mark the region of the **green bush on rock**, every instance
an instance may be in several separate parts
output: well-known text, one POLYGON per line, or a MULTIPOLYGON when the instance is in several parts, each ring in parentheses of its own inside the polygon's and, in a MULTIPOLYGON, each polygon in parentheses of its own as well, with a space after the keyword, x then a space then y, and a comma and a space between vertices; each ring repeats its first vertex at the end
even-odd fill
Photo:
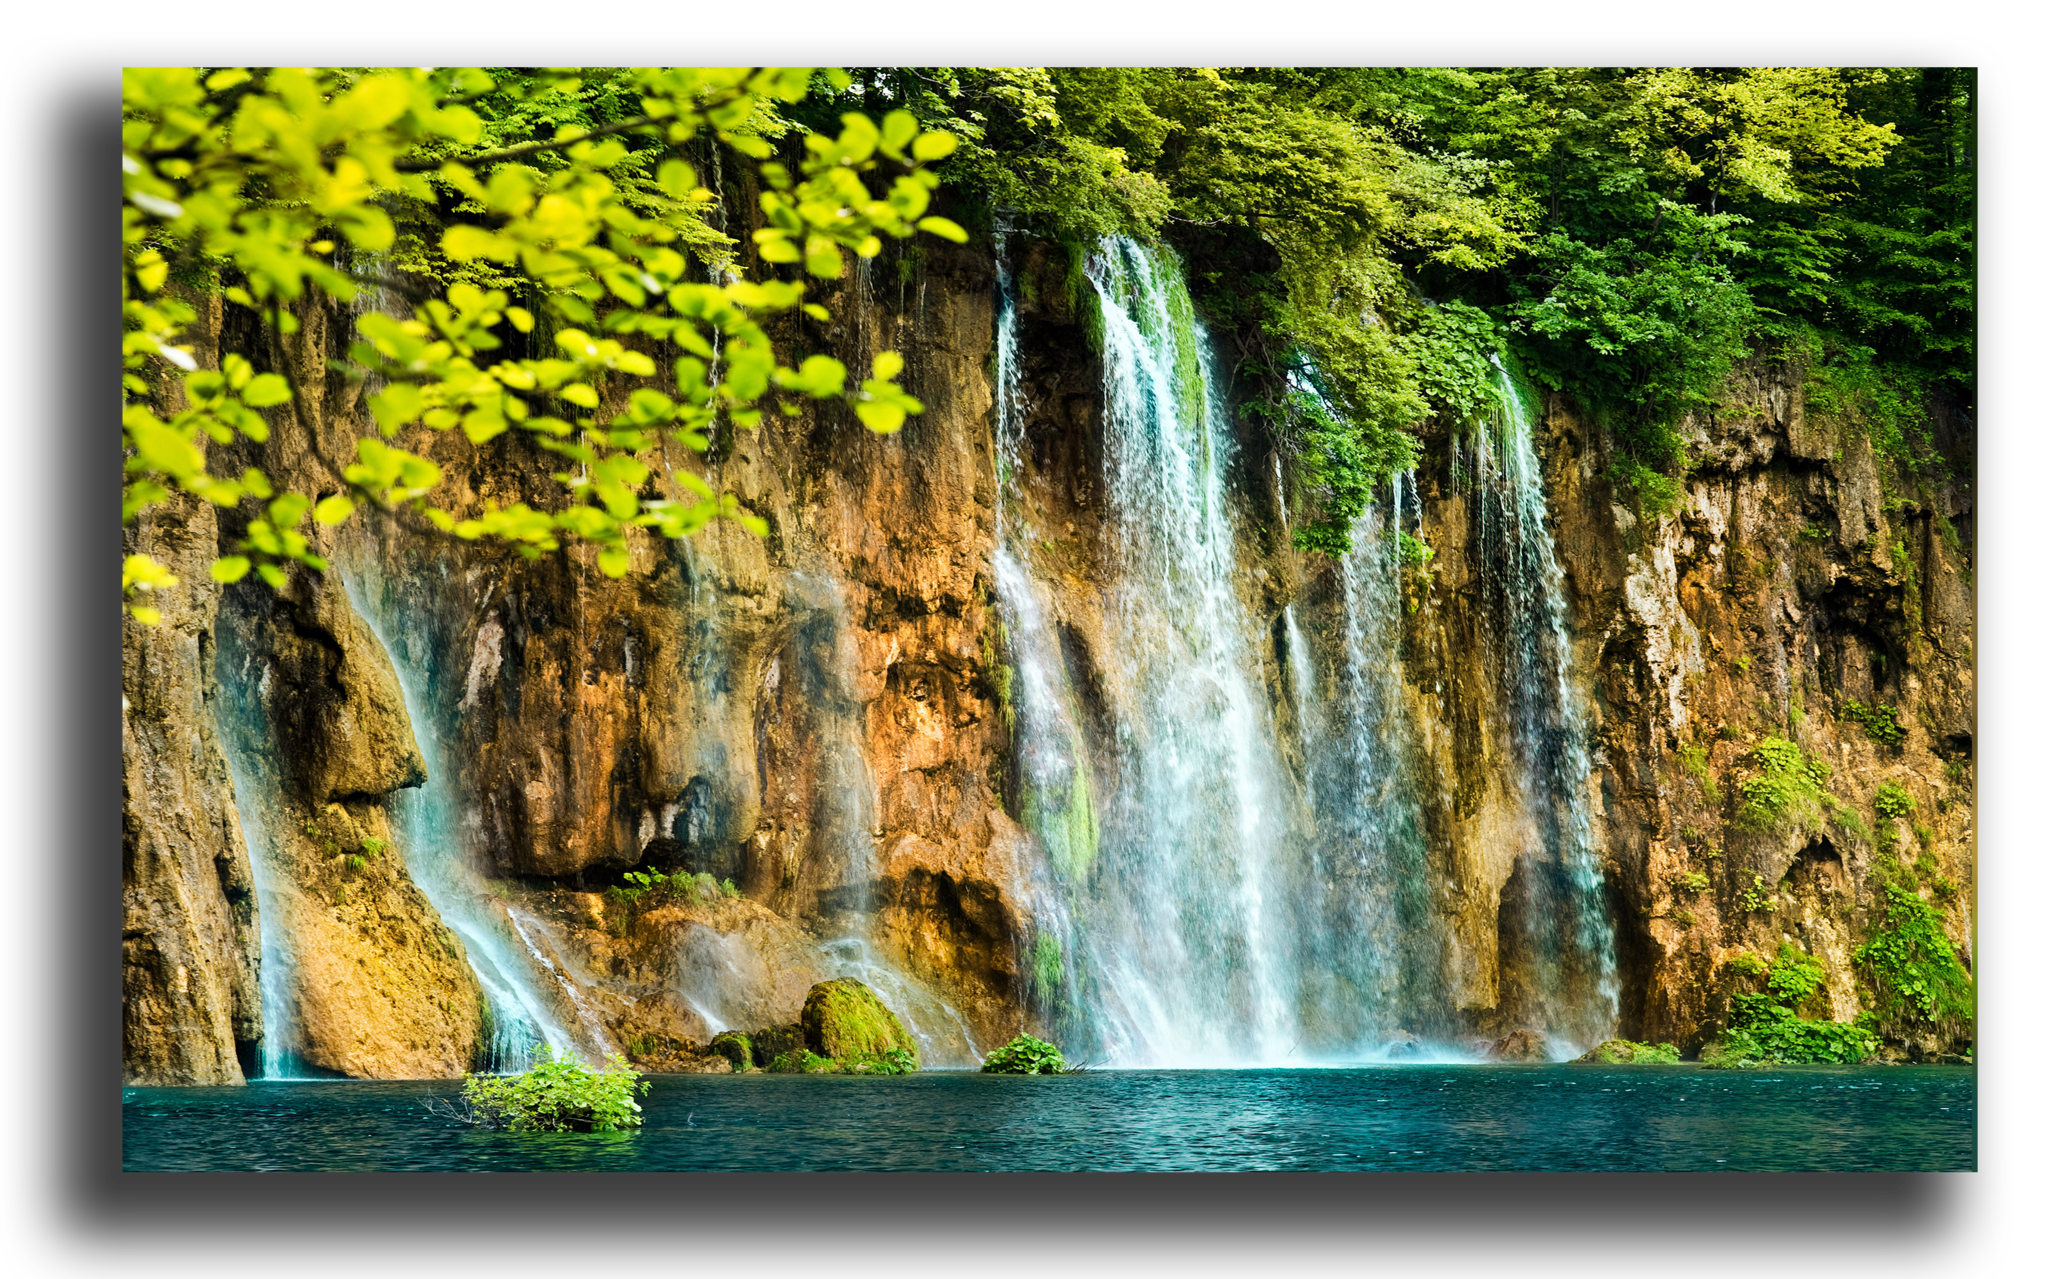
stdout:
POLYGON ((981 1068, 982 1073, 1027 1074, 1057 1074, 1066 1071, 1066 1064, 1058 1048, 1050 1043, 1026 1034, 1021 1034, 988 1055, 981 1068))
POLYGON ((645 1095, 650 1085, 618 1052, 608 1053, 603 1071, 591 1071, 571 1055, 557 1059, 550 1048, 541 1047, 541 1060, 524 1074, 515 1076, 466 1075, 461 1093, 467 1113, 450 1111, 451 1116, 481 1127, 528 1131, 614 1132, 641 1126, 644 1120, 635 1095, 645 1095))

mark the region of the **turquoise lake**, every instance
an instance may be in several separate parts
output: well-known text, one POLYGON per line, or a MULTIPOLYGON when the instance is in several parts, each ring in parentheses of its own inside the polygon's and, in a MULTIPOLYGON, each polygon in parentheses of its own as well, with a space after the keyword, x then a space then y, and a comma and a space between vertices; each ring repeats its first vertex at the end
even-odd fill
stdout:
POLYGON ((937 1071, 901 1077, 766 1076, 653 1076, 642 1130, 618 1135, 520 1134, 469 1129, 429 1114, 421 1102, 459 1093, 456 1082, 264 1082, 241 1088, 124 1088, 122 1165, 126 1171, 1939 1171, 1976 1168, 1976 1071, 1970 1067, 1799 1067, 1737 1072, 1674 1067, 1406 1065, 1306 1070, 1089 1072, 1059 1077, 1009 1077, 937 1071))

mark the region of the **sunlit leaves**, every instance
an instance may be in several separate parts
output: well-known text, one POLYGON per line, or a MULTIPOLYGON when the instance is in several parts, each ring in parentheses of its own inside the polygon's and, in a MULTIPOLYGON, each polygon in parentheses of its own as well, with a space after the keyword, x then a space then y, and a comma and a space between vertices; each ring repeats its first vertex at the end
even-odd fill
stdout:
POLYGON ((830 313, 807 298, 805 278, 840 277, 847 252, 872 258, 886 237, 967 237, 954 222, 927 215, 936 177, 927 167, 958 144, 898 110, 878 122, 850 112, 834 134, 807 138, 797 173, 770 159, 783 128, 770 105, 803 97, 811 68, 671 68, 577 74, 529 68, 504 87, 477 69, 130 69, 124 73, 123 171, 125 463, 124 520, 180 488, 223 506, 267 502, 215 579, 284 583, 290 563, 323 569, 303 530, 343 525, 362 504, 407 508, 456 537, 503 539, 536 556, 571 538, 597 543, 600 571, 627 572, 633 527, 681 537, 720 517, 765 534, 766 526, 693 473, 663 471, 684 500, 661 498, 645 454, 667 437, 702 453, 718 430, 757 425, 764 395, 794 413, 802 400, 845 399, 873 430, 893 431, 922 406, 897 385, 891 356, 854 392, 839 361, 815 354, 784 365, 761 320, 796 308, 823 322, 830 313), (221 477, 207 471, 207 446, 268 439, 267 410, 291 411, 292 385, 230 350, 215 370, 203 369, 181 336, 197 312, 165 289, 175 271, 203 264, 221 295, 285 336, 297 331, 296 305, 309 294, 354 303, 368 254, 388 252, 394 267, 447 286, 399 311, 387 302, 357 314, 349 377, 378 379, 362 402, 376 429, 323 497, 276 492, 259 468, 221 477), (395 441, 413 428, 461 432, 476 447, 515 431, 573 464, 556 476, 571 501, 564 510, 490 504, 473 520, 427 505, 441 468, 395 441), (733 267, 728 238, 705 222, 719 201, 680 146, 708 131, 730 149, 762 162, 765 260, 802 266, 798 279, 746 278, 733 267), (550 111, 572 120, 588 79, 633 85, 643 115, 606 128, 538 126, 550 111), (511 144, 468 104, 492 92, 535 105, 533 143, 511 144), (424 241, 396 247, 397 216, 416 218, 449 192, 459 202, 424 241), (500 359, 509 333, 550 335, 542 354, 500 359), (165 367, 183 379, 175 413, 159 399, 165 367), (676 372, 672 387, 654 383, 665 364, 676 372))

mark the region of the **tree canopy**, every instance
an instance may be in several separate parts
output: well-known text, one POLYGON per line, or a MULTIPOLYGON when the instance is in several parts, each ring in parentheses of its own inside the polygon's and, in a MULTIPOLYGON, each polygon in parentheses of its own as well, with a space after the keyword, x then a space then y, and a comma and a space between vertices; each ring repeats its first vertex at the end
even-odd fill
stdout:
MULTIPOLYGON (((1679 417, 1710 404, 1738 360, 1757 354, 1804 361, 1816 404, 1863 421, 1902 470, 1940 468, 1926 424, 1933 399, 1969 410, 1974 384, 1974 72, 1951 69, 1733 68, 895 68, 852 69, 131 69, 124 73, 124 520, 177 490, 257 513, 212 571, 220 581, 321 565, 304 522, 341 523, 366 504, 406 512, 459 538, 504 538, 535 556, 575 538, 597 544, 603 572, 624 573, 630 529, 681 537, 720 516, 759 521, 695 475, 677 474, 692 500, 649 498, 646 451, 664 435, 697 449, 810 399, 844 399, 872 431, 893 431, 921 407, 896 381, 901 357, 882 351, 860 381, 832 356, 777 351, 762 323, 795 310, 824 318, 805 285, 918 230, 965 242, 969 231, 929 212, 939 160, 970 225, 1005 219, 1078 246, 1110 233, 1169 239, 1188 248, 1198 304, 1237 340, 1247 400, 1297 458, 1319 509, 1296 525, 1300 545, 1337 554, 1380 478, 1412 463, 1427 422, 1462 426, 1490 412, 1495 363, 1507 357, 1595 414, 1614 442, 1613 480, 1648 510, 1672 509, 1688 464, 1679 417), (361 311, 346 375, 377 385, 368 402, 376 427, 313 493, 280 492, 260 470, 216 474, 208 450, 291 422, 303 389, 232 351, 204 370, 180 341, 204 292, 288 335, 306 296, 350 301, 369 288, 399 301, 361 311), (479 449, 510 435, 561 458, 560 493, 458 516, 434 503, 440 468, 393 441, 414 423, 463 434, 479 449), (733 211, 712 171, 731 161, 755 175, 757 208, 733 211), (752 236, 760 278, 740 271, 736 233, 752 236)), ((134 555, 122 575, 134 612, 165 570, 134 555)))
POLYGON ((1510 352, 1538 381, 1568 392, 1612 429, 1618 460, 1613 478, 1652 508, 1672 502, 1687 460, 1675 420, 1711 402, 1737 360, 1756 353, 1806 359, 1817 390, 1886 431, 1907 470, 1930 461, 1924 407, 1933 394, 1967 409, 1974 384, 1974 72, 1950 69, 1738 68, 892 68, 856 70, 848 84, 814 103, 899 104, 962 139, 950 180, 1049 234, 1079 238, 1116 232, 1197 242, 1198 299, 1214 318, 1236 325, 1272 384, 1311 368, 1320 394, 1271 398, 1266 405, 1322 490, 1323 518, 1298 526, 1303 545, 1338 550, 1374 482, 1413 459, 1416 427, 1428 417, 1460 423, 1485 410, 1488 361, 1510 352))

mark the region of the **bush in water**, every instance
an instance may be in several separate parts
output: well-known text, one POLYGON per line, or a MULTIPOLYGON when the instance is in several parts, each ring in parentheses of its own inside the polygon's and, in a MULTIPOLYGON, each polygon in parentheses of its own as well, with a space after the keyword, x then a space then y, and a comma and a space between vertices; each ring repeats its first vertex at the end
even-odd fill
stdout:
POLYGON ((1026 1034, 1018 1036, 989 1054, 981 1068, 982 1073, 1035 1074, 1056 1074, 1066 1071, 1066 1064, 1058 1048, 1050 1043, 1026 1034))
POLYGON ((540 1062, 524 1074, 516 1076, 467 1075, 462 1096, 470 1111, 466 1121, 482 1126, 523 1131, 569 1131, 612 1132, 641 1126, 643 1119, 636 1095, 645 1095, 650 1084, 616 1051, 607 1055, 604 1070, 593 1072, 572 1057, 555 1058, 551 1049, 543 1045, 540 1062))

